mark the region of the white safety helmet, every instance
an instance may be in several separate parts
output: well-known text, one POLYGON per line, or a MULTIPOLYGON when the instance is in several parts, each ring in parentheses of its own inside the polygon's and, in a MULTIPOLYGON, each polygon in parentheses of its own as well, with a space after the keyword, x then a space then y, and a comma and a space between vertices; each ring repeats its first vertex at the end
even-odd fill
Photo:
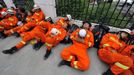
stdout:
POLYGON ((80 37, 85 37, 87 33, 85 29, 83 29, 79 30, 79 33, 78 33, 80 37))
POLYGON ((7 13, 12 14, 14 14, 14 11, 12 9, 8 9, 7 12, 7 13))
POLYGON ((70 14, 67 14, 66 17, 67 17, 69 21, 73 18, 72 17, 70 14))
POLYGON ((59 30, 55 28, 52 28, 51 31, 52 34, 57 35, 59 32, 59 30))
POLYGON ((129 34, 131 34, 131 30, 129 29, 122 29, 121 31, 125 32, 129 34))
POLYGON ((33 9, 40 9, 40 7, 39 6, 35 4, 33 7, 33 9))
POLYGON ((18 21, 17 25, 19 26, 23 25, 22 21, 18 21))
POLYGON ((46 20, 50 18, 51 17, 46 16, 45 19, 46 20))
POLYGON ((7 14, 7 12, 3 12, 5 11, 1 12, 1 14, 2 16, 6 16, 7 14))

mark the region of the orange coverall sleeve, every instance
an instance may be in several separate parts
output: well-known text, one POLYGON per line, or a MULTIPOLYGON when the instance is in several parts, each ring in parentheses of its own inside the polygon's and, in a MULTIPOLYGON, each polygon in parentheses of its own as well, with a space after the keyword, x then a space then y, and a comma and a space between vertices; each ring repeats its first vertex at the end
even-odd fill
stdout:
POLYGON ((121 54, 125 55, 130 56, 131 52, 131 49, 134 48, 134 45, 130 45, 126 47, 121 53, 121 54))
POLYGON ((65 20, 64 18, 60 18, 56 23, 57 25, 61 25, 62 26, 64 24, 65 20))
POLYGON ((39 12, 35 12, 33 16, 33 18, 34 18, 36 22, 38 22, 44 19, 45 17, 44 13, 41 11, 39 12))
POLYGON ((49 28, 51 25, 51 23, 49 22, 42 21, 37 24, 41 26, 44 28, 49 29, 49 28))
POLYGON ((71 34, 70 39, 72 40, 76 40, 76 38, 78 34, 79 29, 76 30, 71 34))
POLYGON ((32 20, 32 16, 27 16, 26 18, 26 22, 31 22, 32 20))
POLYGON ((67 31, 63 29, 59 30, 61 31, 60 35, 59 33, 57 37, 56 36, 57 41, 60 41, 64 39, 65 37, 67 32, 65 32, 67 31))
POLYGON ((45 17, 44 13, 42 11, 38 14, 40 14, 38 20, 40 21, 44 19, 45 17))
POLYGON ((112 35, 109 33, 107 34, 106 34, 102 37, 101 44, 102 45, 108 42, 109 41, 109 37, 112 35))
POLYGON ((93 32, 88 32, 88 33, 85 40, 85 44, 89 46, 90 47, 92 47, 94 44, 94 37, 92 33, 93 32))

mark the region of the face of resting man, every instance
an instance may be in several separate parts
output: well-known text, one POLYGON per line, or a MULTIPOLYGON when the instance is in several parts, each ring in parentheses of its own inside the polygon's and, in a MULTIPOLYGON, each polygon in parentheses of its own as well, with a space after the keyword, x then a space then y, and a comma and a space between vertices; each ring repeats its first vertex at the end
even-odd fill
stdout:
POLYGON ((84 23, 83 28, 83 29, 87 29, 87 31, 90 27, 91 26, 87 23, 84 23))
POLYGON ((129 34, 125 32, 122 32, 118 33, 118 36, 120 40, 124 41, 128 39, 129 34))

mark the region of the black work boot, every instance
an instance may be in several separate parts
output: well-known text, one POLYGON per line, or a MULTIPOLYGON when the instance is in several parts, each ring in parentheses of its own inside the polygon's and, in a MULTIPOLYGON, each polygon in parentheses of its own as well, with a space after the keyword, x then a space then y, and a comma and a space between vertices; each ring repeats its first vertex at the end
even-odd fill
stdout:
POLYGON ((110 69, 107 70, 107 71, 102 74, 103 75, 114 75, 110 69))
POLYGON ((8 36, 3 33, 3 36, 0 38, 4 39, 8 36))
POLYGON ((0 32, 0 38, 3 38, 4 35, 4 31, 0 32))
POLYGON ((38 42, 35 44, 34 44, 33 48, 34 50, 38 50, 42 47, 44 43, 40 41, 38 42))
POLYGON ((71 62, 69 61, 62 60, 58 65, 58 67, 60 67, 64 65, 71 66, 71 62))
POLYGON ((10 49, 2 51, 2 53, 7 54, 12 54, 18 51, 19 50, 15 47, 13 47, 10 49))
POLYGON ((49 55, 50 57, 51 52, 52 51, 47 49, 46 53, 44 57, 44 60, 48 59, 49 55))
POLYGON ((20 34, 17 32, 16 31, 13 35, 17 37, 20 37, 20 34))

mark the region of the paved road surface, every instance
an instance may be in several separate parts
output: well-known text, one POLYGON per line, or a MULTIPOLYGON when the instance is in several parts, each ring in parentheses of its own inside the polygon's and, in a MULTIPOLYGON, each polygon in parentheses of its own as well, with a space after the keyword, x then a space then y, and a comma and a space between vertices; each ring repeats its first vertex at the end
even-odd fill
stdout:
MULTIPOLYGON (((68 45, 63 45, 61 44, 59 45, 53 49, 53 52, 48 60, 43 60, 43 57, 45 53, 45 46, 40 49, 39 51, 35 51, 33 50, 31 45, 28 45, 21 49, 19 52, 14 54, 15 55, 7 55, 3 54, 0 52, 0 75, 99 75, 107 69, 107 66, 99 60, 96 51, 98 51, 94 48, 89 49, 89 54, 91 59, 91 63, 90 70, 84 72, 78 71, 69 67, 65 66, 59 67, 57 67, 57 65, 61 59, 60 57, 60 53, 63 48, 68 45)), ((22 39, 20 38, 16 38, 13 36, 5 39, 4 40, 0 39, 0 51, 5 50, 3 49, 7 49, 13 46, 22 39)))

